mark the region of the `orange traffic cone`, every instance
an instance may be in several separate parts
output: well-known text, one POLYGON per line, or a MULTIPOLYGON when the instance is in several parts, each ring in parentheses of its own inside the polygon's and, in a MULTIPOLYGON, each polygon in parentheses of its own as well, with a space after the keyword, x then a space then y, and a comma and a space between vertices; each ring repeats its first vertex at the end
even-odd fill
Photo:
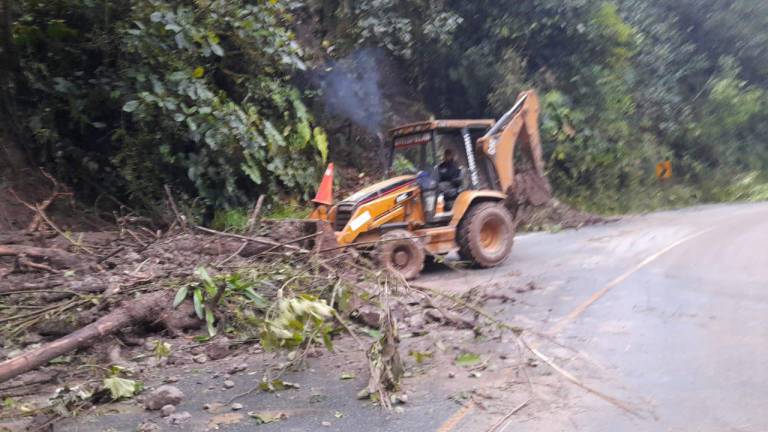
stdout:
POLYGON ((320 185, 315 197, 312 201, 317 204, 331 206, 333 202, 332 190, 333 186, 334 164, 330 163, 324 174, 320 185))

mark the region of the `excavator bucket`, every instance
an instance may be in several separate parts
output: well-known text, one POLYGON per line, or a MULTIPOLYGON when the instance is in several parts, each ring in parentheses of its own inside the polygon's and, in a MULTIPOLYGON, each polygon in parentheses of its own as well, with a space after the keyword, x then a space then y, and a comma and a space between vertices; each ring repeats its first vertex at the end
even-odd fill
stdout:
POLYGON ((510 199, 516 205, 542 206, 552 198, 551 187, 546 177, 542 146, 538 123, 540 107, 539 99, 535 91, 525 91, 520 94, 515 105, 496 122, 478 141, 485 153, 493 162, 499 177, 499 185, 502 191, 508 194, 510 199))

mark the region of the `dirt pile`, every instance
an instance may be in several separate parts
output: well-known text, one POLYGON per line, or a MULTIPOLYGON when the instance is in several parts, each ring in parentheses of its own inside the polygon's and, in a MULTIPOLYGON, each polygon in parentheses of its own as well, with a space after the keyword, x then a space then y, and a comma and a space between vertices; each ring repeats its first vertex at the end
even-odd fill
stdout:
POLYGON ((552 189, 546 177, 538 174, 536 170, 524 166, 518 168, 519 172, 515 175, 515 190, 510 195, 509 205, 516 210, 515 212, 518 229, 525 231, 555 230, 571 228, 579 228, 583 226, 606 222, 604 218, 574 208, 553 197, 552 189))
POLYGON ((554 198, 552 198, 541 205, 535 206, 531 205, 519 207, 517 215, 518 226, 520 230, 525 231, 559 230, 560 229, 579 228, 590 225, 609 222, 610 220, 603 217, 585 212, 574 208, 554 198))

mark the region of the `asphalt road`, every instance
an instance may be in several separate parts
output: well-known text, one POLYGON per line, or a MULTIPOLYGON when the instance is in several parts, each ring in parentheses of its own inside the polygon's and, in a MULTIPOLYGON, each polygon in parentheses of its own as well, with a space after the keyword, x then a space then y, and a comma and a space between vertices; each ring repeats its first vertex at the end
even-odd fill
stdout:
MULTIPOLYGON (((301 391, 276 395, 257 392, 241 400, 247 410, 279 410, 290 414, 286 421, 259 426, 258 430, 302 431, 315 430, 356 431, 485 431, 496 423, 499 431, 731 431, 762 432, 768 430, 768 203, 703 207, 624 218, 618 222, 556 233, 525 234, 518 237, 511 258, 501 267, 485 271, 436 269, 424 275, 418 283, 461 294, 474 287, 484 287, 488 292, 515 296, 516 302, 487 306, 498 319, 530 330, 524 334, 528 343, 584 385, 612 399, 608 401, 573 384, 529 352, 522 352, 511 338, 474 340, 465 333, 433 335, 408 343, 428 345, 439 339, 454 349, 472 344, 490 366, 474 379, 447 363, 412 367, 417 373, 404 381, 410 397, 403 413, 389 415, 353 399, 356 392, 365 382, 365 368, 351 350, 318 359, 312 370, 285 377, 302 385, 301 391), (340 370, 358 371, 357 380, 339 381, 340 370), (498 422, 531 397, 531 401, 505 421, 498 422), (521 368, 521 359, 527 360, 529 367, 521 368)), ((179 385, 190 397, 178 409, 192 411, 193 419, 184 430, 210 429, 210 417, 197 417, 202 404, 251 387, 253 382, 236 377, 237 387, 226 394, 209 370, 188 371, 179 385)), ((130 407, 121 412, 64 426, 63 431, 132 430, 147 413, 130 407)), ((245 418, 219 427, 223 430, 256 430, 245 418)))
MULTIPOLYGON (((444 287, 448 283, 469 286, 494 283, 512 273, 535 281, 542 289, 526 298, 526 307, 505 311, 504 318, 521 321, 521 315, 535 328, 553 339, 540 338, 542 350, 564 346, 579 350, 575 362, 562 357, 570 371, 598 390, 627 402, 633 413, 628 413, 575 387, 567 394, 571 402, 558 407, 540 407, 538 412, 513 416, 507 429, 517 431, 565 430, 606 431, 768 431, 768 219, 768 203, 723 206, 709 206, 624 219, 617 223, 555 234, 536 234, 519 237, 511 260, 502 268, 431 281, 444 287)), ((471 416, 454 430, 471 430, 471 416)))

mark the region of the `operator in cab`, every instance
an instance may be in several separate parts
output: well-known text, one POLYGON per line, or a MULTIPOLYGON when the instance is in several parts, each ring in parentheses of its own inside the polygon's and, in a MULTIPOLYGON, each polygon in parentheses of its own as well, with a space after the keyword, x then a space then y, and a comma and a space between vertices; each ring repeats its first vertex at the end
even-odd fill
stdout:
POLYGON ((461 169, 456 165, 453 151, 450 149, 445 149, 442 162, 438 166, 439 182, 448 182, 452 184, 461 181, 461 169))
POLYGON ((450 149, 445 149, 442 162, 438 165, 439 187, 445 203, 445 210, 450 211, 459 193, 459 189, 463 183, 462 178, 462 172, 460 168, 456 163, 453 151, 450 149))

